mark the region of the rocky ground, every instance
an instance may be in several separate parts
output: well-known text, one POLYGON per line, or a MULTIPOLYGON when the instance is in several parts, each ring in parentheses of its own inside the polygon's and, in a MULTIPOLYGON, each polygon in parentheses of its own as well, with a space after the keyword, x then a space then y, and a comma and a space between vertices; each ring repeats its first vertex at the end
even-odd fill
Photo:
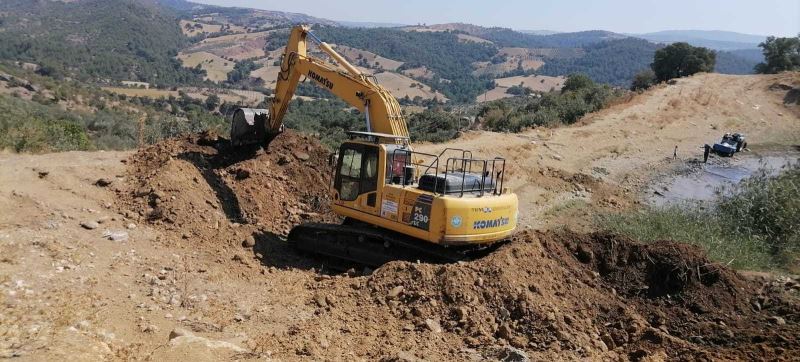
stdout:
MULTIPOLYGON (((631 207, 638 202, 634 180, 645 180, 647 165, 671 163, 661 156, 622 151, 589 158, 557 150, 560 160, 548 155, 563 142, 556 133, 545 146, 528 134, 512 135, 524 141, 508 156, 521 163, 514 169, 523 206, 523 227, 511 242, 480 260, 442 265, 395 261, 375 270, 332 271, 324 261, 292 251, 283 240, 291 226, 304 221, 338 221, 328 208, 329 169, 326 151, 312 139, 288 131, 269 147, 246 155, 231 153, 223 140, 211 134, 187 136, 134 152, 73 152, 43 155, 0 154, 0 292, 0 356, 29 360, 308 360, 608 360, 792 360, 800 348, 800 284, 791 276, 735 272, 706 258, 698 248, 666 242, 645 245, 614 235, 565 231, 557 225, 583 226, 593 211, 631 207)), ((774 122, 788 134, 795 131, 797 122, 774 122)), ((575 135, 596 125, 591 123, 562 131, 575 135)), ((483 135, 468 135, 461 143, 479 142, 483 135)), ((650 102, 634 99, 631 109, 650 102)), ((794 118, 795 109, 787 107, 783 113, 794 118)), ((645 142, 630 132, 634 145, 645 142)), ((664 90, 655 90, 650 96, 659 98, 664 90)), ((778 109, 773 102, 761 110, 778 109)), ((491 151, 485 143, 478 151, 491 151)))

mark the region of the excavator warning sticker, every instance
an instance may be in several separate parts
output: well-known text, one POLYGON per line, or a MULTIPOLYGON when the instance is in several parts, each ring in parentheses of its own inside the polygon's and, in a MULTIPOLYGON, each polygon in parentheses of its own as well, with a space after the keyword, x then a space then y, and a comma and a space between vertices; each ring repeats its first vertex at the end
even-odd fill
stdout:
POLYGON ((398 210, 398 203, 394 201, 390 200, 383 200, 381 206, 381 216, 384 217, 396 217, 398 210))
POLYGON ((417 228, 425 230, 429 230, 430 224, 430 218, 432 201, 432 197, 428 195, 422 195, 418 197, 413 207, 410 221, 410 225, 417 228))

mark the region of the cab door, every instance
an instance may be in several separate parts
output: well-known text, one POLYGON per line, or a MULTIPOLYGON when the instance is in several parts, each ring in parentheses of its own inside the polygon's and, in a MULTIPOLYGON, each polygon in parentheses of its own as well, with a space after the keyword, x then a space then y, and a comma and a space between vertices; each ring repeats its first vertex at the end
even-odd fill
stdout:
POLYGON ((372 214, 378 215, 378 183, 379 149, 377 145, 368 145, 356 143, 344 143, 340 149, 340 154, 334 186, 337 192, 340 201, 345 206, 372 214))

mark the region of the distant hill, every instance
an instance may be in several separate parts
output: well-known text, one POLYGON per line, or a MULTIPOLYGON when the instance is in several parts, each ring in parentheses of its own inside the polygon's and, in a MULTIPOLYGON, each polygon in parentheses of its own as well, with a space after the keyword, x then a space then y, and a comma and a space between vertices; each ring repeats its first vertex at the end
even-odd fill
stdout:
POLYGON ((183 84, 199 82, 202 78, 197 72, 183 67, 174 58, 180 48, 188 45, 188 39, 182 35, 175 19, 176 15, 170 10, 151 1, 117 0, 113 1, 97 0, 87 0, 72 2, 16 0, 5 0, 0 3, 0 59, 28 62, 38 64, 42 74, 60 77, 71 77, 86 81, 127 80, 163 84, 183 84))
POLYGON ((555 76, 576 73, 584 73, 597 82, 607 83, 623 87, 628 87, 635 74, 641 70, 649 68, 656 50, 662 46, 641 39, 629 38, 616 39, 600 42, 584 47, 585 54, 580 57, 545 59, 545 65, 538 71, 543 75, 555 76))
POLYGON ((738 55, 743 51, 716 51, 716 61, 715 72, 726 74, 753 74, 755 66, 758 62, 763 61, 763 55, 761 59, 755 60, 751 58, 745 57, 738 55))
POLYGON ((522 32, 500 27, 484 27, 471 24, 455 23, 421 26, 410 26, 405 30, 418 31, 451 31, 460 32, 488 40, 502 47, 549 48, 574 48, 609 40, 624 38, 628 35, 599 30, 594 30, 565 33, 555 33, 543 35, 530 32, 522 32))
POLYGON ((762 49, 758 48, 759 49, 744 49, 732 50, 728 52, 736 56, 756 63, 764 61, 764 57, 762 49))
POLYGON ((552 35, 557 34, 562 32, 547 30, 516 30, 522 33, 536 35, 552 35))
POLYGON ((344 21, 335 21, 340 25, 345 27, 360 28, 392 28, 405 27, 409 25, 407 24, 392 23, 372 22, 345 21, 344 21))
POLYGON ((755 46, 758 36, 726 32, 668 31, 634 36, 599 30, 564 33, 546 31, 524 31, 459 23, 408 26, 389 23, 335 21, 299 13, 206 5, 183 0, 101 0, 57 1, 5 0, 0 3, 0 61, 18 61, 37 64, 41 74, 103 84, 136 81, 161 86, 258 87, 265 91, 269 89, 279 69, 276 64, 289 32, 288 28, 295 24, 312 24, 319 38, 347 50, 351 61, 394 86, 393 93, 408 95, 411 103, 418 94, 465 103, 494 88, 496 80, 537 75, 559 77, 582 72, 598 82, 627 87, 636 72, 649 67, 656 49, 668 42, 691 39, 690 43, 717 48, 717 72, 738 74, 749 73, 762 56, 755 46), (237 67, 250 62, 251 71, 241 77, 247 82, 229 82, 228 76, 237 67))
POLYGON ((684 30, 670 30, 643 34, 631 34, 634 36, 652 41, 661 43, 686 42, 695 46, 701 46, 717 50, 726 50, 753 49, 757 48, 759 43, 765 40, 766 36, 755 35, 724 31, 684 30))

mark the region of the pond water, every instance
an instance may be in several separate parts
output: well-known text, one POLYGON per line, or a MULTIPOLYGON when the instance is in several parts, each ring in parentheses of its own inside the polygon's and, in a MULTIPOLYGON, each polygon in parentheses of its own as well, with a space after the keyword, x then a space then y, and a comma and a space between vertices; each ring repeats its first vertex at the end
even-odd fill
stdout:
POLYGON ((751 153, 738 154, 732 158, 711 158, 707 164, 700 163, 688 164, 686 169, 674 176, 657 183, 649 189, 646 201, 652 205, 660 206, 688 201, 712 201, 723 187, 731 186, 754 174, 763 168, 770 174, 778 174, 786 165, 797 162, 800 157, 800 153, 791 151, 762 155, 751 153))

